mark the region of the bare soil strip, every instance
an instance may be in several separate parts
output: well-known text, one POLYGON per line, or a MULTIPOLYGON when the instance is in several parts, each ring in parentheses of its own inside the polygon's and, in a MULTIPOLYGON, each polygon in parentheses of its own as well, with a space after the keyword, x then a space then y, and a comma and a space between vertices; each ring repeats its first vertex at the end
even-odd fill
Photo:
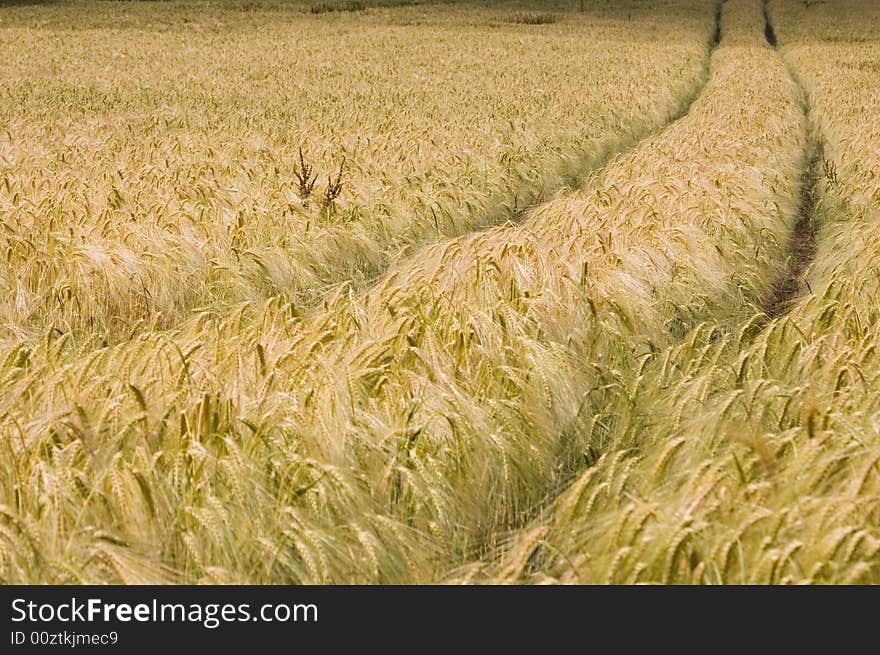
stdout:
POLYGON ((768 5, 765 1, 764 6, 765 29, 764 31, 765 37, 767 41, 772 47, 777 48, 778 42, 773 24, 769 16, 768 5))
POLYGON ((819 177, 818 171, 822 160, 821 147, 817 142, 811 145, 812 152, 808 159, 802 178, 799 211, 788 245, 789 259, 787 270, 773 284, 764 306, 764 312, 767 318, 771 320, 787 314, 799 297, 809 290, 804 274, 814 259, 817 245, 817 222, 814 217, 818 199, 817 185, 819 177))
MULTIPOLYGON (((819 170, 823 160, 823 150, 821 140, 810 127, 808 147, 805 159, 805 168, 802 175, 798 215, 789 240, 788 249, 789 255, 787 268, 784 274, 774 281, 764 305, 764 314, 769 321, 778 318, 789 312, 797 299, 810 289, 804 275, 816 255, 818 223, 815 217, 819 196, 817 185, 820 177, 819 170)), ((778 43, 774 28, 769 16, 767 2, 764 3, 765 37, 772 47, 777 48, 778 43)), ((806 93, 794 75, 791 76, 801 89, 803 109, 809 123, 809 109, 806 93)))

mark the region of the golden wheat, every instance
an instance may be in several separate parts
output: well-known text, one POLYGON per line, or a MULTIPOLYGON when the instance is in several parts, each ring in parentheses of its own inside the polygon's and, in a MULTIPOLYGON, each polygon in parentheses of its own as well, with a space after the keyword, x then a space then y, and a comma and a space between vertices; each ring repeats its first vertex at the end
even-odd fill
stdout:
POLYGON ((509 10, 420 7, 314 16, 271 4, 242 12, 236 3, 163 5, 148 11, 140 3, 14 9, 3 23, 0 119, 7 133, 0 140, 0 206, 5 226, 0 243, 6 262, 0 277, 0 338, 35 339, 53 329, 94 340, 117 341, 151 327, 171 328, 194 311, 280 296, 297 305, 313 304, 334 284, 348 279, 361 286, 375 278, 401 250, 508 220, 658 127, 681 110, 704 76, 704 57, 711 30, 711 9, 695 1, 677 0, 646 13, 642 32, 612 10, 599 11, 590 22, 577 13, 560 13, 557 23, 534 26, 505 23, 509 10), (341 194, 326 202, 327 186, 341 174, 341 194), (298 183, 304 162, 316 187, 298 183), (45 29, 55 21, 68 21, 70 28, 45 29))
MULTIPOLYGON (((812 221, 817 232, 815 261, 806 271, 802 298, 787 315, 762 327, 753 320, 731 335, 710 324, 699 326, 691 338, 646 365, 634 403, 650 409, 620 430, 634 435, 622 466, 618 451, 608 453, 579 477, 522 536, 512 536, 509 551, 492 562, 475 562, 456 575, 462 580, 515 580, 580 582, 789 583, 876 583, 880 578, 880 451, 876 384, 880 378, 880 360, 876 354, 878 289, 875 263, 880 244, 875 237, 880 211, 876 120, 879 51, 874 42, 859 43, 859 36, 877 29, 880 13, 866 2, 858 8, 772 1, 767 12, 793 75, 802 83, 814 139, 823 155, 812 194, 819 198, 812 221), (544 537, 540 567, 517 566, 519 543, 529 543, 538 529, 544 537), (601 493, 611 487, 626 493, 601 493)), ((617 413, 624 399, 616 397, 608 411, 617 413)))
MULTIPOLYGON (((620 384, 620 372, 713 312, 728 310, 731 322, 751 313, 766 292, 795 212, 804 134, 794 85, 752 24, 760 14, 734 11, 725 18, 724 43, 713 59, 712 80, 687 117, 610 165, 579 191, 535 210, 523 227, 509 226, 434 246, 399 264, 363 297, 338 292, 318 315, 303 321, 285 319, 276 302, 259 315, 202 320, 173 335, 147 336, 60 367, 50 362, 59 346, 49 345, 12 387, 8 424, 27 425, 28 435, 50 434, 69 446, 77 467, 98 459, 101 479, 112 471, 128 480, 129 493, 107 487, 98 505, 77 515, 96 525, 115 515, 116 539, 139 557, 174 567, 185 580, 422 580, 469 554, 491 548, 500 529, 523 521, 537 502, 563 479, 580 448, 605 446, 583 427, 587 423, 600 434, 613 430, 594 416, 607 389, 620 384), (763 134, 750 130, 758 116, 765 126, 763 134), (385 545, 379 553, 366 534, 385 545)), ((66 503, 83 503, 76 495, 57 498, 53 516, 70 516, 66 503)), ((87 553, 94 537, 87 534, 78 546, 67 540, 65 547, 87 553)), ((89 561, 69 551, 67 560, 89 561)))
POLYGON ((2 117, 9 129, 0 139, 0 211, 4 221, 0 353, 0 579, 4 582, 487 582, 716 583, 877 582, 880 575, 880 455, 877 256, 880 189, 876 91, 880 53, 870 36, 880 17, 865 1, 854 15, 828 4, 728 0, 720 6, 720 41, 710 54, 715 6, 687 0, 594 7, 582 14, 524 0, 487 7, 385 3, 187 3, 168 7, 67 5, 14 8, 0 22, 2 117), (344 157, 342 193, 329 192, 344 157))

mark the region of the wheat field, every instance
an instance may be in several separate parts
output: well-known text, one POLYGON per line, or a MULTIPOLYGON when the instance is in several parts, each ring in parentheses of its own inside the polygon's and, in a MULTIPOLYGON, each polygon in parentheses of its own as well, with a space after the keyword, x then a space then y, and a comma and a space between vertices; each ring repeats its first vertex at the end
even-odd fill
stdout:
POLYGON ((0 583, 494 584, 604 583, 880 583, 880 231, 880 8, 869 0, 847 3, 792 0, 304 1, 85 2, 0 5, 0 408, 0 583))

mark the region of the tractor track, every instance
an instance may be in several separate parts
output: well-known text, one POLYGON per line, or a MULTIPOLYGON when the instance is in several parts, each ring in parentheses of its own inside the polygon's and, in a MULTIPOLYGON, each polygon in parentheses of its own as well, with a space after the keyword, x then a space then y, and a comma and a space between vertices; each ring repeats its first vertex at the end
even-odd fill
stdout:
MULTIPOLYGON (((527 527, 547 510, 556 499, 583 470, 580 466, 562 463, 562 468, 568 472, 562 475, 547 489, 543 500, 530 507, 519 510, 516 521, 500 529, 495 529, 472 547, 470 551, 464 555, 463 561, 474 561, 487 556, 492 556, 504 551, 510 535, 527 527)), ((617 158, 624 156, 649 139, 661 134, 673 124, 689 114, 693 106, 702 95, 711 77, 711 64, 714 52, 720 44, 722 36, 722 2, 717 2, 714 16, 715 24, 709 46, 704 80, 692 97, 688 99, 679 113, 673 118, 647 136, 638 140, 628 147, 613 154, 600 166, 594 170, 600 170, 617 158)), ((520 223, 527 218, 529 212, 550 200, 552 196, 523 209, 517 213, 515 222, 520 223)), ((581 184, 587 180, 593 168, 581 178, 581 184)), ((539 548, 530 559, 540 557, 539 548)))
MULTIPOLYGON (((723 0, 715 2, 714 24, 710 38, 701 80, 680 105, 664 122, 629 139, 621 139, 622 143, 608 145, 604 151, 584 162, 579 173, 569 175, 565 184, 545 190, 521 207, 514 206, 513 211, 496 213, 473 229, 435 240, 419 241, 393 261, 373 271, 360 288, 365 292, 376 285, 398 265, 404 265, 418 255, 424 248, 441 243, 445 243, 483 233, 506 226, 524 224, 536 209, 550 202, 562 192, 580 189, 591 176, 637 148, 646 141, 659 135, 671 125, 689 114, 694 104, 701 96, 711 76, 710 66, 713 53, 720 43, 722 35, 721 17, 723 0)), ((335 282, 329 288, 336 288, 335 282)))
POLYGON ((807 143, 801 180, 798 211, 787 246, 787 265, 783 273, 774 280, 763 306, 766 321, 776 319, 789 313, 800 297, 810 290, 805 274, 815 258, 817 247, 818 222, 816 218, 819 195, 820 168, 824 159, 822 140, 811 123, 808 97, 806 91, 791 67, 778 52, 778 40, 769 12, 769 3, 765 0, 764 5, 765 28, 764 32, 767 43, 775 49, 785 65, 790 76, 798 88, 807 128, 807 143))
MULTIPOLYGON (((806 92, 789 64, 783 60, 789 75, 797 86, 806 123, 807 139, 804 156, 804 167, 801 173, 798 209, 786 248, 786 265, 784 271, 771 283, 769 292, 762 306, 764 318, 759 324, 765 324, 788 313, 809 288, 804 275, 816 256, 818 225, 816 214, 820 194, 819 185, 823 155, 822 141, 811 124, 809 106, 806 92)), ((464 561, 471 563, 487 557, 495 561, 516 546, 515 536, 521 534, 536 522, 566 489, 571 482, 583 471, 583 467, 573 467, 569 475, 561 478, 548 492, 543 501, 521 512, 517 524, 492 534, 464 561)), ((524 570, 534 570, 546 554, 542 541, 538 538, 525 559, 524 570)), ((765 0, 764 7, 764 35, 768 44, 778 52, 778 39, 765 0)), ((717 30, 713 39, 712 50, 721 42, 720 3, 717 15, 717 30)), ((447 573, 454 578, 465 568, 460 567, 447 573)), ((697 97, 688 104, 688 111, 697 97)))
MULTIPOLYGON (((605 168, 613 161, 624 156, 638 147, 647 140, 652 138, 661 133, 672 124, 689 114, 693 105, 702 94, 704 89, 710 78, 710 65, 712 54, 719 44, 722 36, 721 21, 721 2, 718 2, 715 9, 713 30, 709 42, 709 46, 702 81, 684 101, 678 111, 672 114, 665 122, 644 134, 638 136, 622 148, 610 149, 604 156, 600 156, 594 165, 589 165, 578 175, 571 177, 567 187, 573 189, 580 188, 592 174, 605 168)), ((520 224, 537 208, 551 201, 564 187, 560 187, 547 192, 525 206, 516 210, 510 217, 509 222, 516 224, 520 224)))
POLYGON ((779 318, 791 311, 798 299, 811 290, 804 275, 816 256, 818 223, 815 217, 819 194, 817 189, 819 177, 819 168, 823 159, 820 145, 814 142, 811 146, 805 169, 802 174, 798 214, 787 244, 788 258, 786 270, 773 282, 763 308, 766 318, 771 320, 779 318))

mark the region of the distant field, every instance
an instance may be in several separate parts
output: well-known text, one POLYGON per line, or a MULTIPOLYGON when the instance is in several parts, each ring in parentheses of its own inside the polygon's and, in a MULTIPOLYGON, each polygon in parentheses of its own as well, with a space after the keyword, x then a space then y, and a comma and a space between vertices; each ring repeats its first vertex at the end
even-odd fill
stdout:
POLYGON ((243 1, 239 2, 49 2, 0 6, 0 583, 542 583, 880 583, 880 277, 880 9, 871 2, 645 0, 548 2, 243 1))
POLYGON ((556 22, 534 25, 516 22, 531 15, 518 10, 438 5, 314 15, 272 4, 113 2, 39 6, 6 10, 0 53, 6 63, 2 71, 3 173, 16 216, 4 238, 14 252, 0 279, 0 336, 34 338, 54 326, 81 339, 96 337, 112 343, 149 327, 171 328, 197 309, 225 310, 234 304, 281 296, 305 311, 342 280, 361 287, 379 275, 402 250, 518 218, 525 208, 578 181, 614 153, 669 121, 704 78, 712 11, 693 2, 663 2, 634 18, 604 7, 589 16, 567 12, 545 13, 556 22), (338 177, 340 191, 326 195, 338 177))

